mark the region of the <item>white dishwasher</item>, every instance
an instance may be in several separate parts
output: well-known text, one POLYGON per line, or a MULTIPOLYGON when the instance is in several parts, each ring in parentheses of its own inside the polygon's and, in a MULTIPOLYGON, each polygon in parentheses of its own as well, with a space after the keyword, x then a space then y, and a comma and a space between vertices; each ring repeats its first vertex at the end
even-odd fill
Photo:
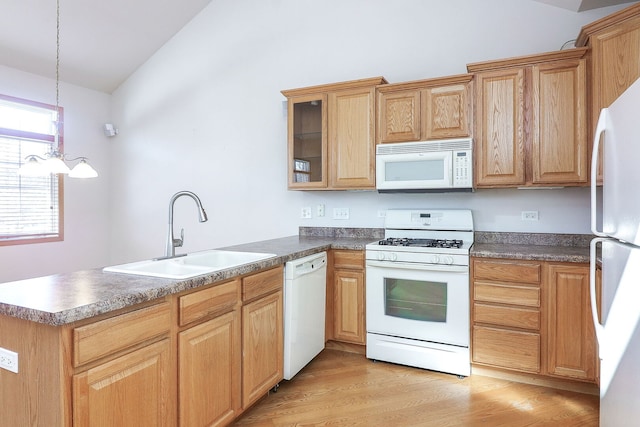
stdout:
POLYGON ((325 334, 326 271, 327 259, 327 252, 323 252, 285 263, 284 310, 284 379, 289 380, 294 376, 318 354, 323 350, 325 342, 325 334))

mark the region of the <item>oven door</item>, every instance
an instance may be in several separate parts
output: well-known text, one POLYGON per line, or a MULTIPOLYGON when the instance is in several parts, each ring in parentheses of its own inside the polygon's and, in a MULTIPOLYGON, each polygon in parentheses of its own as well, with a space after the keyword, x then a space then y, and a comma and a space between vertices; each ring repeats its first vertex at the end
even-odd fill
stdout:
POLYGON ((366 318, 367 332, 372 333, 468 347, 469 343, 469 273, 468 266, 449 266, 394 262, 366 261, 366 318))

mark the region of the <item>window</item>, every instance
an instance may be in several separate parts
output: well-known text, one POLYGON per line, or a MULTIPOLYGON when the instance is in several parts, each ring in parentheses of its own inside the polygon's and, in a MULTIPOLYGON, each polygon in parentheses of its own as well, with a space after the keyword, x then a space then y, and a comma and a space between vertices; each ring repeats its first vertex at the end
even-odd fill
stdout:
MULTIPOLYGON (((37 155, 42 157, 53 148, 55 142, 56 106, 0 95, 0 246, 30 243, 37 243, 63 240, 63 184, 60 175, 50 175, 41 177, 21 176, 16 172, 28 155, 37 155)), ((63 152, 63 111, 60 107, 59 116, 60 129, 58 150, 63 152)))

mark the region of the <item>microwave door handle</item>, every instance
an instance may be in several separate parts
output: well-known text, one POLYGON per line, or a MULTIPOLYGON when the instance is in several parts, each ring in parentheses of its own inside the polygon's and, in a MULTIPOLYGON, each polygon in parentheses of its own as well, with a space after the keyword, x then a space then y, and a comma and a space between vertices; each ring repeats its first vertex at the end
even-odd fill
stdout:
POLYGON ((593 145, 591 164, 591 184, 590 188, 591 210, 591 230, 594 235, 601 237, 607 237, 605 233, 602 231, 597 230, 597 195, 596 191, 597 185, 597 174, 599 155, 599 150, 601 135, 605 133, 608 115, 608 108, 603 108, 600 113, 595 131, 593 145))

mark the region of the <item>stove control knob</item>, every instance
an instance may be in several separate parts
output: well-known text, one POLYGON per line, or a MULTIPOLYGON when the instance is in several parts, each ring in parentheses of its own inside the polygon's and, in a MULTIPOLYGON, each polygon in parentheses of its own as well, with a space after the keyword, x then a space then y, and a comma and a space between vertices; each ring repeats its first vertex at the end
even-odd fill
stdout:
POLYGON ((381 261, 385 260, 386 257, 384 252, 379 252, 377 255, 378 260, 381 261))
POLYGON ((437 264, 440 263, 440 257, 437 255, 432 255, 431 260, 431 261, 433 264, 437 264))
POLYGON ((445 256, 444 259, 444 263, 448 265, 452 265, 454 261, 454 260, 452 256, 445 256))

